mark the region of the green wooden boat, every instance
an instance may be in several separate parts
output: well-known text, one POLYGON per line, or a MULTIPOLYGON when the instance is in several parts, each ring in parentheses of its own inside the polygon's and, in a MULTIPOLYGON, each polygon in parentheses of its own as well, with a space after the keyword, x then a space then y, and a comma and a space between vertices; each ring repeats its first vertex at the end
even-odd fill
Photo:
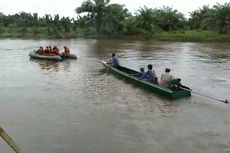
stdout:
POLYGON ((108 74, 109 73, 110 73, 122 78, 123 78, 137 86, 147 89, 157 94, 161 95, 174 99, 178 99, 191 96, 191 92, 188 87, 183 86, 184 88, 188 88, 186 89, 182 89, 172 90, 168 88, 163 87, 157 84, 154 84, 144 80, 141 80, 134 76, 132 75, 138 73, 137 71, 121 66, 117 67, 119 68, 112 67, 104 61, 100 61, 106 69, 108 74))

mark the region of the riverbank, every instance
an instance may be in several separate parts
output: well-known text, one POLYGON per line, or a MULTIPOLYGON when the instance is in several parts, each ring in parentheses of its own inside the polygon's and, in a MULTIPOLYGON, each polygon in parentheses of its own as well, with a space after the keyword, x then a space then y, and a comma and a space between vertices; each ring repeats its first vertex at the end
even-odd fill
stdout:
POLYGON ((113 38, 120 39, 142 40, 151 39, 149 40, 169 41, 190 42, 230 42, 230 35, 224 34, 219 34, 218 32, 212 31, 193 30, 181 31, 159 32, 153 33, 153 34, 148 32, 143 34, 138 34, 130 35, 126 34, 110 35, 105 35, 92 32, 87 31, 89 30, 78 29, 74 31, 72 30, 68 32, 58 31, 50 31, 50 29, 44 28, 29 28, 24 31, 20 29, 16 29, 4 28, 6 29, 2 29, 0 34, 0 38, 11 38, 32 39, 61 39, 80 38, 84 38, 111 39, 115 39, 113 38))

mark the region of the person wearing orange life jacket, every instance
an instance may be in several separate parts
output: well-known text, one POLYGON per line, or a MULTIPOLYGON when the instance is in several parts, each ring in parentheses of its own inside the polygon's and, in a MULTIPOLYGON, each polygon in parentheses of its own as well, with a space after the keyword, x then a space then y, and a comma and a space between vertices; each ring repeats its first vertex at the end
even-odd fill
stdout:
POLYGON ((70 51, 68 47, 64 46, 64 54, 66 54, 66 55, 70 53, 70 51))
POLYGON ((54 46, 53 49, 53 53, 57 55, 60 55, 59 50, 57 46, 54 46))
POLYGON ((52 49, 51 46, 47 46, 47 50, 46 54, 49 55, 53 55, 54 54, 52 49))
POLYGON ((47 45, 44 51, 45 54, 48 54, 49 50, 48 46, 47 45))

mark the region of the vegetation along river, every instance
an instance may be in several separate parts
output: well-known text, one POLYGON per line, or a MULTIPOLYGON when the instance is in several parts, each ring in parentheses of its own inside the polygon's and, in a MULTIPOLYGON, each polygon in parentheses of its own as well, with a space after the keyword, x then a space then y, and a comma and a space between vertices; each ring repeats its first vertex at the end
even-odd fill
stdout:
MULTIPOLYGON (((116 40, 77 39, 59 40, 32 40, 10 39, 0 39, 0 123, 13 138, 25 153, 154 153, 230 153, 230 105, 225 104, 194 94, 189 98, 173 101, 144 90, 117 78, 112 75, 106 75, 99 60, 109 58, 113 52, 117 53, 121 64, 137 70, 151 63, 159 77, 166 67, 171 68, 173 76, 182 78, 182 83, 190 87, 195 91, 221 99, 230 99, 230 48, 229 43, 198 43, 116 40), (73 53, 78 55, 78 60, 68 60, 56 63, 36 60, 30 60, 28 55, 30 51, 46 45, 58 45, 59 48, 67 44, 73 53)), ((0 153, 14 153, 3 140, 0 140, 0 153)))

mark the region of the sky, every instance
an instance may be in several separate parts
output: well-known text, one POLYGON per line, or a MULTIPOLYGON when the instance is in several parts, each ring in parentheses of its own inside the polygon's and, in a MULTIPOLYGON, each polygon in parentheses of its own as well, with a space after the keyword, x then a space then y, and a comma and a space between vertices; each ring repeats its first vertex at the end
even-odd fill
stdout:
MULTIPOLYGON (((72 18, 73 16, 74 18, 78 15, 74 12, 75 8, 80 6, 83 1, 84 0, 28 0, 0 0, 0 12, 1 12, 7 15, 9 14, 13 14, 24 11, 24 12, 28 12, 33 13, 37 12, 39 16, 43 16, 45 14, 52 14, 50 15, 58 14, 61 16, 68 16, 72 18)), ((159 8, 163 6, 168 6, 178 10, 180 12, 186 15, 186 17, 189 17, 189 12, 191 12, 205 5, 213 6, 217 3, 224 4, 225 2, 229 2, 229 0, 110 0, 111 5, 113 3, 124 4, 126 8, 128 8, 130 12, 134 13, 135 11, 141 7, 146 6, 149 8, 159 8)))

